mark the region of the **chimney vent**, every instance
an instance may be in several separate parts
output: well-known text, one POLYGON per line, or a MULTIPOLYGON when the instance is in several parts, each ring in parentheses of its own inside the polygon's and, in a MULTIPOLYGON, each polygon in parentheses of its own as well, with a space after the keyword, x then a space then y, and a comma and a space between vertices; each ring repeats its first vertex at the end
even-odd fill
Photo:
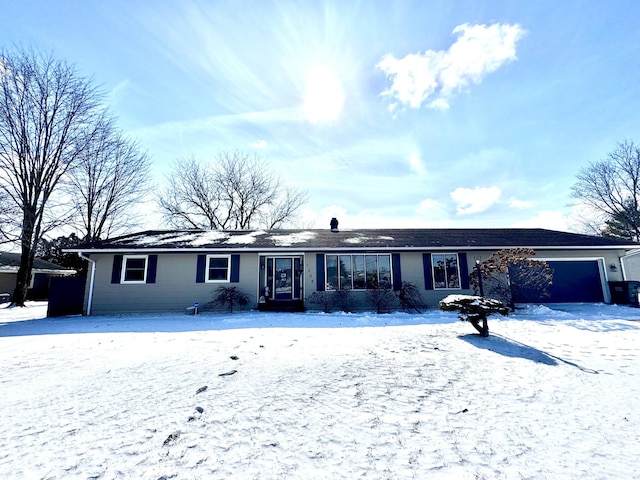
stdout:
POLYGON ((332 218, 330 223, 331 231, 332 232, 339 232, 338 228, 338 224, 339 224, 338 220, 334 217, 335 218, 332 218))

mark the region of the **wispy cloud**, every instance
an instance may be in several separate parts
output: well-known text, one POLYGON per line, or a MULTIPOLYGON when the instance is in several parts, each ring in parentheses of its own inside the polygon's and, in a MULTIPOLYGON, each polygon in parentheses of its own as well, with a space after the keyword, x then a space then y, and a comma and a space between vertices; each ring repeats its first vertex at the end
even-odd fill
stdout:
POLYGON ((486 75, 493 72, 506 63, 516 59, 516 45, 526 32, 517 24, 512 25, 495 23, 489 26, 463 24, 456 27, 453 32, 458 38, 447 51, 428 50, 423 53, 409 54, 399 59, 391 55, 385 55, 377 65, 391 80, 391 86, 381 94, 393 99, 390 109, 394 109, 399 104, 413 108, 420 108, 424 103, 428 108, 449 109, 449 99, 457 92, 466 88, 471 82, 479 84, 486 75))
POLYGON ((250 146, 257 149, 262 149, 267 147, 268 146, 268 142, 264 140, 259 140, 251 143, 250 146))
POLYGON ((123 99, 132 88, 132 85, 129 79, 125 79, 109 90, 108 94, 108 98, 111 104, 117 103, 123 99))
POLYGON ((362 210, 353 212, 346 208, 337 204, 322 208, 319 215, 314 212, 308 212, 304 224, 312 225, 316 228, 328 228, 330 219, 334 217, 339 220, 339 228, 344 231, 359 228, 381 229, 388 228, 406 228, 409 224, 414 228, 426 228, 449 227, 453 226, 445 214, 441 214, 440 210, 433 210, 426 214, 416 217, 415 212, 410 209, 391 209, 394 211, 362 210))
POLYGON ((409 164, 412 171, 419 175, 423 175, 426 173, 426 169, 418 153, 412 153, 409 157, 409 164))
POLYGON ((425 199, 419 203, 416 209, 417 213, 422 217, 431 220, 443 220, 447 218, 447 212, 444 205, 440 202, 436 200, 432 199, 425 199))
POLYGON ((457 205, 457 213, 462 215, 483 212, 497 202, 501 194, 501 188, 494 186, 490 187, 477 187, 473 189, 460 187, 453 191, 450 195, 453 200, 457 205))
POLYGON ((533 206, 533 202, 529 201, 516 199, 515 197, 511 197, 509 200, 509 205, 514 208, 521 209, 525 209, 530 208, 533 206))

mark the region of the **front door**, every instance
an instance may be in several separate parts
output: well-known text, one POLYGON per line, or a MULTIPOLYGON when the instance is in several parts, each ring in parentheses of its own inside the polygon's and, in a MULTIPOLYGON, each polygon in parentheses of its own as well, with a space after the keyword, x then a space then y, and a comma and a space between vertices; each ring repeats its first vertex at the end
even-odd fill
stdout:
POLYGON ((264 291, 266 298, 277 301, 299 300, 301 297, 301 288, 302 262, 301 257, 266 257, 264 265, 265 269, 264 285, 267 287, 264 291))

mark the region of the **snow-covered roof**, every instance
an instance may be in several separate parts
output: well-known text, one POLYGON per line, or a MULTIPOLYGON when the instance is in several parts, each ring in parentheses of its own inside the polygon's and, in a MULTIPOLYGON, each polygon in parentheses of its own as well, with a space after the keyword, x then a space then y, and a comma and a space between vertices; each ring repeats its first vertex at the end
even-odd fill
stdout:
MULTIPOLYGON (((52 274, 59 275, 67 275, 74 274, 77 272, 72 269, 68 269, 59 265, 37 258, 34 261, 33 272, 36 273, 52 274)), ((7 252, 0 252, 0 273, 17 273, 20 265, 20 259, 21 255, 19 253, 7 252)))
POLYGON ((214 250, 237 251, 257 250, 261 251, 280 250, 312 251, 319 250, 423 250, 468 249, 485 250, 505 248, 526 247, 537 249, 637 249, 640 245, 628 241, 541 229, 383 229, 346 230, 335 232, 325 229, 273 230, 244 230, 234 231, 200 230, 147 231, 77 246, 65 250, 73 252, 133 250, 158 251, 181 250, 214 250))

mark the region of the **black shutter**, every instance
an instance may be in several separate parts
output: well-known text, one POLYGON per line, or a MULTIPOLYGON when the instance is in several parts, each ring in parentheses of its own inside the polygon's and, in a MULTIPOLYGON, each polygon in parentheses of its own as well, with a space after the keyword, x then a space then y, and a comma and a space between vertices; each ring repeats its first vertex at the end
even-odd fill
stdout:
POLYGON ((116 284, 120 283, 121 275, 122 271, 123 255, 114 255, 112 272, 111 283, 116 284))
POLYGON ((198 254, 197 259, 196 284, 197 283, 204 283, 205 281, 206 256, 207 255, 199 255, 198 254))
POLYGON ((316 254, 316 266, 317 274, 316 291, 325 291, 325 258, 324 254, 316 254))
POLYGON ((149 255, 148 258, 147 273, 146 282, 151 284, 156 283, 157 260, 158 255, 149 255))
POLYGON ((424 276, 425 290, 433 290, 432 267, 431 258, 431 254, 427 253, 423 253, 423 266, 424 276))
POLYGON ((238 283, 240 276, 240 255, 231 255, 231 262, 230 283, 238 283))
POLYGON ((400 262, 400 254, 394 253, 391 258, 392 262, 393 278, 393 290, 400 291, 402 286, 402 280, 400 262))
POLYGON ((470 289, 469 278, 469 274, 467 261, 467 257, 466 253, 458 253, 458 257, 461 279, 461 289, 470 289))

